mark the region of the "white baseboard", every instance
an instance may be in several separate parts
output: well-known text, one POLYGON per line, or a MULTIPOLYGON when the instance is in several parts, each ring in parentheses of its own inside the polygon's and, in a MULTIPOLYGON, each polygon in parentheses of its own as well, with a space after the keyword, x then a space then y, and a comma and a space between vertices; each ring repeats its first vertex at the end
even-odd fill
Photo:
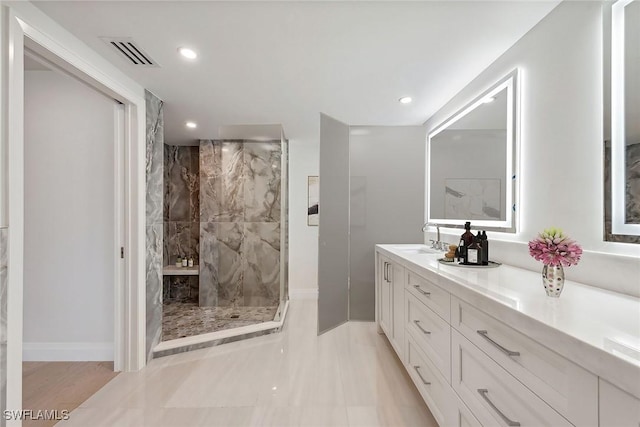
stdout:
POLYGON ((314 289, 289 289, 289 298, 292 300, 301 300, 318 299, 318 289, 316 288, 314 289))
POLYGON ((25 342, 23 345, 23 361, 114 361, 114 348, 113 343, 109 342, 97 343, 78 342, 70 343, 37 343, 33 342, 29 343, 25 342))

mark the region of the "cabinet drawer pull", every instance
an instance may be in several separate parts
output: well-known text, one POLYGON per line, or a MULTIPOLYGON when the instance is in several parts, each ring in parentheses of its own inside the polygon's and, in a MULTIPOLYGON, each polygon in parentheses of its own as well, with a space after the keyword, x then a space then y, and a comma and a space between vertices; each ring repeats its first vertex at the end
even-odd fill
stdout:
POLYGON ((420 320, 413 320, 414 324, 425 334, 431 334, 431 332, 424 329, 420 324, 420 320))
POLYGON ((420 366, 414 365, 414 370, 415 370, 422 381, 424 385, 431 385, 431 382, 428 382, 425 380, 420 372, 420 366))
POLYGON ((504 353, 509 356, 520 356, 520 352, 514 351, 509 350, 499 344, 488 336, 488 332, 485 330, 477 330, 477 333, 480 335, 504 353))
POLYGON ((508 426, 513 427, 517 427, 521 425, 519 422, 511 420, 504 415, 491 401, 487 396, 488 390, 486 389, 477 389, 478 392, 482 397, 489 405, 501 418, 508 426))
POLYGON ((384 270, 383 277, 385 281, 388 281, 388 262, 384 262, 384 270))
POLYGON ((418 285, 414 285, 415 290, 416 289, 422 294, 426 296, 430 296, 432 294, 429 292, 427 292, 421 289, 422 288, 418 285))

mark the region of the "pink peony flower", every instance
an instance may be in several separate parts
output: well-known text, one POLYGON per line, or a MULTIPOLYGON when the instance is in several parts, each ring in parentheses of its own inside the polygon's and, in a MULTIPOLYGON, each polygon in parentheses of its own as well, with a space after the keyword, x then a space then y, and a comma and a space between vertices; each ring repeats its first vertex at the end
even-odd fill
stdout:
POLYGON ((555 266, 569 266, 578 264, 583 251, 579 244, 564 234, 561 229, 549 228, 538 234, 537 237, 529 242, 529 251, 531 256, 535 259, 542 262, 546 265, 555 266))

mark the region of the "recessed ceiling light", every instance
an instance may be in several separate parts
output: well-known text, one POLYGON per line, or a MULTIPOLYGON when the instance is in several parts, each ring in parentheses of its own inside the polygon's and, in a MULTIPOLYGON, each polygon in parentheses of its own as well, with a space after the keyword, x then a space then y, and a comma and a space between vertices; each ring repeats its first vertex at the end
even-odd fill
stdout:
POLYGON ((198 126, 197 125, 195 122, 191 121, 187 121, 185 124, 186 127, 192 129, 194 129, 198 126))
POLYGON ((184 57, 188 59, 195 59, 197 58, 197 54, 194 50, 184 47, 180 47, 179 49, 178 47, 178 52, 184 57))
POLYGON ((489 97, 485 99, 482 102, 486 104, 489 103, 493 102, 496 99, 493 97, 489 97))
POLYGON ((402 96, 399 100, 399 102, 403 104, 407 104, 412 102, 412 98, 407 96, 403 97, 402 96))

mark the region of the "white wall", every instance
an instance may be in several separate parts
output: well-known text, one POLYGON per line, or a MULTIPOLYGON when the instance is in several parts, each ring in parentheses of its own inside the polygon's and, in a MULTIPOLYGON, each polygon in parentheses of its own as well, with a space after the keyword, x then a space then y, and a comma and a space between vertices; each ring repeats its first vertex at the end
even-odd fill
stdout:
MULTIPOLYGON (((526 242, 547 226, 560 227, 584 246, 585 253, 580 264, 565 270, 568 279, 640 296, 640 246, 603 241, 603 106, 602 7, 600 2, 563 2, 528 33, 469 84, 426 123, 430 130, 517 66, 521 72, 521 140, 519 182, 520 189, 518 234, 490 233, 492 259, 541 272, 542 265, 529 257, 526 242)), ((448 241, 456 241, 460 233, 456 230, 447 236, 448 241)))
POLYGON ((290 226, 289 233, 289 294, 291 299, 308 298, 316 298, 318 287, 317 281, 318 269, 318 226, 307 226, 307 176, 317 176, 319 172, 319 146, 318 141, 302 141, 290 140, 289 150, 289 222, 290 226))
MULTIPOLYGON (((7 146, 6 129, 7 125, 4 112, 8 110, 6 88, 4 83, 7 78, 7 63, 6 59, 8 50, 7 45, 7 32, 3 30, 0 33, 0 112, 3 112, 0 116, 0 227, 5 227, 8 225, 7 180, 7 146)), ((0 4, 0 22, 4 23, 8 13, 7 9, 0 4)))
POLYGON ((25 76, 25 242, 24 265, 24 360, 113 360, 114 318, 114 296, 113 269, 115 253, 114 242, 113 184, 114 170, 114 101, 71 77, 50 71, 26 71, 25 76))

